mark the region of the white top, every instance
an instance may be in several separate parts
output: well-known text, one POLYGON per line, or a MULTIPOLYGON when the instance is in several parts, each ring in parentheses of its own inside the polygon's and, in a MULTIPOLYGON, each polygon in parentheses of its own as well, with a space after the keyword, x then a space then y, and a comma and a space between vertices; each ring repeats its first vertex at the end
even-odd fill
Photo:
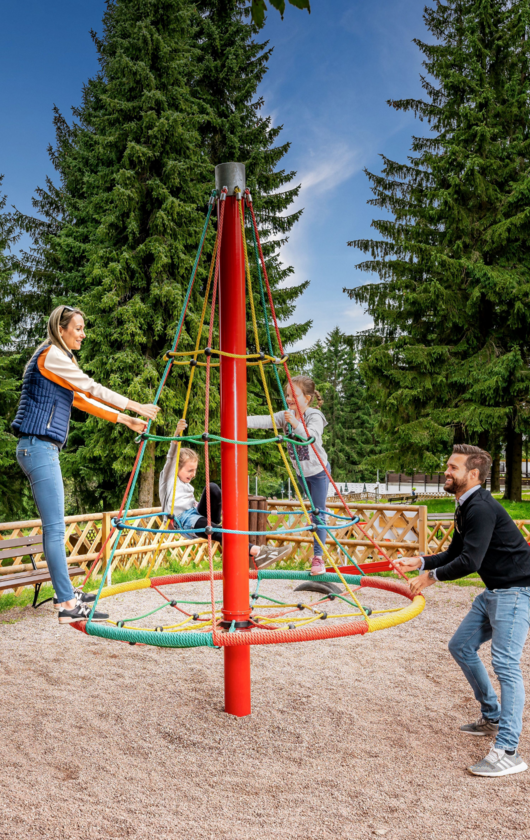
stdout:
MULTIPOLYGON (((320 409, 307 408, 304 414, 304 420, 309 433, 309 437, 315 437, 315 442, 313 446, 298 446, 297 451, 302 471, 305 476, 311 476, 323 471, 324 468, 320 462, 314 450, 319 454, 325 467, 327 466, 328 458, 323 446, 322 439, 323 429, 329 424, 320 409)), ((247 427, 257 429, 274 429, 270 415, 247 416, 247 427)), ((283 410, 274 414, 276 425, 284 433, 288 432, 283 410)), ((307 439, 308 436, 301 421, 297 425, 293 432, 295 436, 307 439)), ((293 465, 298 474, 298 469, 294 452, 294 448, 291 443, 287 443, 287 448, 293 465)))
POLYGON ((82 371, 69 355, 54 345, 50 345, 40 355, 38 359, 38 367, 43 376, 65 388, 74 392, 74 406, 97 416, 116 422, 119 412, 125 410, 129 400, 125 397, 98 383, 82 371))
MULTIPOLYGON (((170 513, 173 494, 176 464, 177 445, 172 442, 167 456, 165 465, 160 474, 159 481, 159 496, 163 512, 170 513)), ((177 483, 173 514, 177 517, 181 516, 186 510, 197 507, 197 502, 194 496, 194 489, 191 483, 182 482, 177 476, 177 483)))

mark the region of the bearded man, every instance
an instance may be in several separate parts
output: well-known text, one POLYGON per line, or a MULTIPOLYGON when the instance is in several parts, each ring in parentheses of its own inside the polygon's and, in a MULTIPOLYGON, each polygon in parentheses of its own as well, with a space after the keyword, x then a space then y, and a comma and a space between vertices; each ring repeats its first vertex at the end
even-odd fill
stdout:
POLYGON ((520 660, 530 622, 530 549, 517 527, 504 508, 482 487, 491 467, 491 455, 478 447, 463 444, 455 446, 447 464, 444 489, 456 496, 454 537, 447 550, 439 554, 401 559, 399 569, 405 573, 418 568, 420 575, 409 583, 412 593, 417 594, 437 581, 444 582, 462 578, 474 572, 478 573, 486 587, 474 600, 471 609, 449 643, 449 651, 460 666, 480 705, 481 716, 475 721, 461 726, 459 731, 472 736, 495 736, 495 743, 485 758, 467 769, 476 776, 495 777, 526 771, 527 767, 517 750, 522 727, 522 717, 525 695, 520 660), (501 686, 500 703, 478 653, 480 646, 491 640, 492 666, 501 686))

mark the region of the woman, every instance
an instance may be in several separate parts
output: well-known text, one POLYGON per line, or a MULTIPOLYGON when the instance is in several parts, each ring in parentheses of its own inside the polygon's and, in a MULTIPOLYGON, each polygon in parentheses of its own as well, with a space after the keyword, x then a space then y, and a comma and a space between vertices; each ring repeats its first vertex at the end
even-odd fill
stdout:
MULTIPOLYGON (((72 352, 79 349, 85 336, 83 313, 78 309, 68 306, 58 306, 51 314, 47 326, 48 338, 35 352, 25 369, 19 406, 12 428, 19 439, 17 447, 17 462, 30 481, 32 491, 42 522, 44 556, 47 562, 55 593, 54 604, 59 612, 59 624, 68 624, 88 617, 96 595, 73 589, 68 573, 64 539, 65 532, 64 513, 64 490, 58 454, 67 441, 72 405, 111 422, 124 424, 135 432, 142 432, 146 426, 144 421, 123 414, 123 410, 130 410, 149 419, 155 419, 159 410, 157 406, 139 404, 99 384, 81 371, 72 352)), ((106 620, 107 614, 95 612, 91 620, 106 620)))

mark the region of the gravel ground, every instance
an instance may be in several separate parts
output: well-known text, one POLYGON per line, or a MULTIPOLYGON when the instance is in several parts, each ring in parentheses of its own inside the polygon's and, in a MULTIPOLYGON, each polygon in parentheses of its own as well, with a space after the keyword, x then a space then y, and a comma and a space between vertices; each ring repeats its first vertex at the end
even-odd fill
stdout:
MULTIPOLYGON (((407 625, 362 637, 258 648, 252 650, 253 715, 237 720, 223 713, 223 653, 206 649, 180 651, 128 646, 91 638, 64 626, 60 628, 49 608, 13 610, 0 615, 0 840, 106 838, 236 840, 255 836, 263 840, 364 840, 369 837, 472 840, 530 837, 530 772, 493 781, 469 776, 464 768, 486 754, 489 740, 460 735, 458 725, 477 716, 478 709, 463 677, 447 651, 447 641, 479 590, 439 584, 429 589, 424 614, 407 625)), ((148 608, 155 593, 143 591, 113 599, 112 614, 135 614, 148 608)), ((363 594, 365 604, 390 606, 388 596, 363 594)), ((186 593, 207 600, 206 587, 187 584, 186 593)), ((527 723, 519 750, 530 760, 530 741, 527 723)), ((287 595, 287 584, 275 583, 263 592, 287 595)), ((523 667, 528 683, 529 658, 526 652, 523 667)))

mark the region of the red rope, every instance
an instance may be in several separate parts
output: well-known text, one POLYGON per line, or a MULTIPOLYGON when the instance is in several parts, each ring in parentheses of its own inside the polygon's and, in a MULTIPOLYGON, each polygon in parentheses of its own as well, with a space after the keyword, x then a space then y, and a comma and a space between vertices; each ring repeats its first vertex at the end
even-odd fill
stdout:
MULTIPOLYGON (((260 256, 260 260, 265 281, 272 316, 273 320, 281 357, 285 355, 274 306, 271 289, 268 277, 257 225, 252 203, 249 202, 249 207, 251 214, 260 256)), ((333 479, 317 450, 314 444, 311 444, 311 448, 317 457, 323 469, 341 501, 350 516, 354 519, 354 515, 333 479)), ((367 532, 358 524, 356 526, 361 533, 368 539, 381 556, 387 560, 395 572, 407 581, 406 576, 397 568, 394 562, 389 556, 367 532)), ((312 436, 309 433, 305 422, 303 413, 300 408, 287 364, 287 362, 282 362, 301 421, 308 438, 312 436)))

